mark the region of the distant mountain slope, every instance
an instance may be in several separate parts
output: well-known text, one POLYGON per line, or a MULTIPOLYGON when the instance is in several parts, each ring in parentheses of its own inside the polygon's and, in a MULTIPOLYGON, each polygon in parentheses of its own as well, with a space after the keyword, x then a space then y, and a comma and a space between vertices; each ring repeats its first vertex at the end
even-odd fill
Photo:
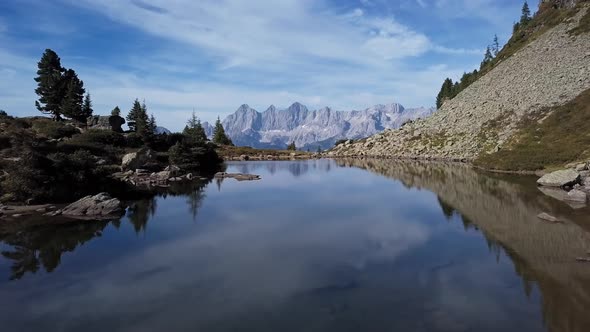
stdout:
MULTIPOLYGON (((427 108, 405 109, 401 104, 377 105, 362 111, 336 111, 328 107, 317 110, 310 110, 305 106, 299 103, 295 103, 286 109, 280 110, 273 106, 261 113, 246 105, 240 107, 223 121, 223 125, 227 133, 237 146, 250 146, 258 148, 286 148, 289 143, 294 141, 298 148, 315 150, 319 147, 323 149, 331 148, 338 139, 356 139, 366 137, 380 132, 386 129, 397 128, 406 121, 431 115, 436 110, 427 108)), ((208 124, 204 127, 208 131, 208 124)))
POLYGON ((157 134, 171 134, 171 131, 168 129, 164 127, 158 126, 157 126, 155 131, 156 131, 157 134))
MULTIPOLYGON (((333 156, 367 156, 438 159, 458 159, 475 160, 479 155, 492 154, 515 147, 510 143, 531 119, 540 123, 553 112, 556 106, 562 106, 574 100, 590 87, 590 3, 582 0, 572 1, 543 0, 540 12, 534 18, 528 31, 515 34, 508 56, 500 58, 490 70, 451 100, 447 100, 437 112, 430 117, 416 121, 397 130, 390 130, 353 144, 342 144, 329 153, 333 156), (531 36, 527 41, 526 32, 531 36)), ((567 123, 568 118, 562 120, 564 126, 576 125, 567 123)), ((580 153, 588 148, 580 147, 580 153)))

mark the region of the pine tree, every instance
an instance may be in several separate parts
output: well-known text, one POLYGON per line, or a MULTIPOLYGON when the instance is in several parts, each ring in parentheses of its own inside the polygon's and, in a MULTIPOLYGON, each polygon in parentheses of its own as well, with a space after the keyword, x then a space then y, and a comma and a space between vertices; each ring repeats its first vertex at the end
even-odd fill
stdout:
POLYGON ((226 135, 224 128, 219 117, 218 117, 216 121, 213 136, 213 142, 217 144, 226 145, 233 145, 233 143, 230 138, 226 135))
POLYGON ((81 113, 77 119, 78 120, 82 122, 86 122, 87 118, 91 116, 92 116, 93 112, 92 105, 91 97, 89 93, 87 93, 84 98, 84 101, 82 107, 81 113))
POLYGON ((120 108, 117 105, 111 112, 111 116, 120 116, 121 112, 120 108))
POLYGON ((187 124, 182 132, 191 143, 196 143, 201 144, 207 142, 207 137, 204 129, 200 121, 193 111, 191 118, 187 122, 187 124))
POLYGON ((493 57, 490 46, 488 46, 484 55, 484 58, 480 66, 480 70, 487 66, 493 59, 493 57))
POLYGON ((297 148, 294 141, 292 142, 288 145, 287 150, 292 151, 296 151, 297 149, 297 148))
POLYGON ((51 49, 46 49, 42 57, 38 63, 37 77, 35 79, 38 85, 34 92, 40 97, 35 103, 38 110, 44 113, 51 114, 55 120, 61 119, 61 109, 65 90, 63 86, 62 75, 64 73, 64 69, 61 65, 61 61, 58 55, 51 49))
POLYGON ((498 37, 499 36, 495 35, 494 38, 492 46, 493 56, 496 57, 497 57, 500 51, 500 47, 498 37))
POLYGON ((141 105, 136 117, 135 122, 136 131, 143 140, 145 142, 149 141, 152 135, 152 132, 150 132, 149 123, 149 117, 147 111, 147 107, 144 101, 141 105))
POLYGON ((149 119, 148 122, 148 130, 151 135, 155 135, 157 130, 157 126, 155 118, 153 114, 151 114, 149 119))
POLYGON ((319 145, 316 152, 318 153, 322 153, 322 150, 320 146, 319 145))
POLYGON ((126 118, 130 131, 136 132, 137 130, 137 125, 136 127, 138 117, 142 111, 142 108, 140 103, 137 98, 135 100, 132 107, 132 108, 129 112, 126 118))
POLYGON ((74 70, 68 69, 64 74, 62 81, 63 96, 61 106, 61 114, 69 118, 80 121, 82 117, 82 109, 85 89, 83 87, 83 82, 79 80, 74 70))
POLYGON ((443 82, 443 84, 439 93, 437 96, 436 104, 437 108, 441 107, 445 100, 450 99, 452 98, 453 90, 454 83, 453 83, 452 79, 448 78, 443 82))
POLYGON ((525 0, 524 4, 523 4, 521 17, 519 26, 521 27, 525 27, 531 20, 532 19, 531 14, 531 12, 527 1, 525 0))

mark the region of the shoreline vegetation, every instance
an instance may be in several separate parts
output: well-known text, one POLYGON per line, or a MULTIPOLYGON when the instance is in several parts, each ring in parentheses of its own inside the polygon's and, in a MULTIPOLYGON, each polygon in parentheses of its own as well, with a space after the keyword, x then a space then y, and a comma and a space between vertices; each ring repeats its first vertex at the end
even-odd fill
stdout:
POLYGON ((94 115, 91 97, 75 70, 62 67, 61 60, 54 51, 47 48, 38 64, 36 94, 40 97, 35 102, 36 108, 46 116, 12 117, 6 111, 0 110, 0 218, 36 213, 46 213, 87 196, 105 193, 120 201, 129 201, 149 196, 154 191, 182 183, 205 182, 212 179, 215 173, 225 171, 224 160, 280 160, 310 158, 312 154, 299 151, 260 150, 244 147, 234 147, 218 118, 211 140, 207 138, 200 120, 194 112, 181 133, 158 133, 155 116, 149 114, 146 102, 135 98, 126 116, 119 106, 115 106, 109 116, 94 115), (122 129, 124 124, 128 124, 129 130, 122 129))

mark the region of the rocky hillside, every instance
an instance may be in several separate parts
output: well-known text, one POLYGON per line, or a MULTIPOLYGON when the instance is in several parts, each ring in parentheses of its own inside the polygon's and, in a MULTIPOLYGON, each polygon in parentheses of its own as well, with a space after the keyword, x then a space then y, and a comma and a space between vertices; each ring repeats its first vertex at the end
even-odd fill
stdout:
MULTIPOLYGON (((408 124, 397 130, 388 130, 364 140, 339 145, 329 153, 333 156, 355 156, 400 157, 434 159, 475 160, 478 156, 492 154, 511 147, 512 139, 522 128, 523 121, 540 112, 547 117, 553 108, 567 104, 590 88, 590 34, 587 29, 590 3, 582 0, 574 9, 550 8, 536 19, 535 36, 522 45, 514 46, 511 53, 496 63, 493 68, 451 100, 447 100, 438 112, 427 118, 408 124)), ((549 1, 544 1, 541 6, 547 6, 549 1)), ((571 1, 566 1, 567 6, 571 5, 571 1)), ((536 120, 541 123, 543 118, 536 120)))
MULTIPOLYGON (((356 139, 368 137, 386 129, 397 128, 407 121, 429 116, 436 110, 431 108, 424 108, 406 109, 402 105, 395 103, 387 105, 377 105, 361 111, 336 111, 328 107, 317 110, 310 110, 305 106, 296 102, 286 109, 279 110, 275 106, 271 106, 262 113, 244 104, 222 122, 227 134, 237 146, 249 146, 257 148, 273 148, 284 149, 293 141, 299 149, 310 149, 314 151, 319 147, 323 150, 332 147, 337 140, 344 139, 356 139)), ((205 124, 205 129, 208 135, 212 135, 212 126, 205 124)))

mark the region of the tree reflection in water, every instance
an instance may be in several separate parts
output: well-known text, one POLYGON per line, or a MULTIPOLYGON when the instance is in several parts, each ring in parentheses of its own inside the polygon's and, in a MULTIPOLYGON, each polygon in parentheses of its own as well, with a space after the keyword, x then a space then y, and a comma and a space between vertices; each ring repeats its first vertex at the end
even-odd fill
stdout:
MULTIPOLYGON (((79 221, 64 219, 57 226, 54 221, 50 224, 46 223, 21 229, 6 231, 0 230, 0 242, 12 248, 0 252, 3 257, 12 261, 11 268, 10 280, 20 279, 28 273, 36 273, 42 266, 47 273, 55 270, 60 264, 62 255, 67 252, 72 252, 78 247, 83 245, 94 238, 101 236, 103 230, 110 223, 118 230, 124 218, 110 221, 79 221)), ((136 233, 146 232, 149 220, 153 217, 157 209, 157 197, 178 196, 187 197, 187 205, 194 221, 202 201, 205 197, 204 191, 206 187, 213 179, 209 178, 208 180, 182 183, 175 184, 168 188, 161 188, 154 192, 152 197, 131 202, 127 211, 126 218, 132 225, 136 233)))
POLYGON ((1 252, 2 256, 12 261, 10 280, 21 279, 27 273, 36 273, 42 265, 46 272, 52 272, 60 264, 62 254, 66 252, 72 252, 79 246, 83 245, 92 239, 101 235, 108 222, 103 222, 99 221, 95 222, 81 221, 83 222, 70 222, 59 225, 52 224, 48 225, 35 226, 29 229, 9 234, 0 234, 0 240, 6 244, 12 246, 12 250, 8 250, 1 252))

